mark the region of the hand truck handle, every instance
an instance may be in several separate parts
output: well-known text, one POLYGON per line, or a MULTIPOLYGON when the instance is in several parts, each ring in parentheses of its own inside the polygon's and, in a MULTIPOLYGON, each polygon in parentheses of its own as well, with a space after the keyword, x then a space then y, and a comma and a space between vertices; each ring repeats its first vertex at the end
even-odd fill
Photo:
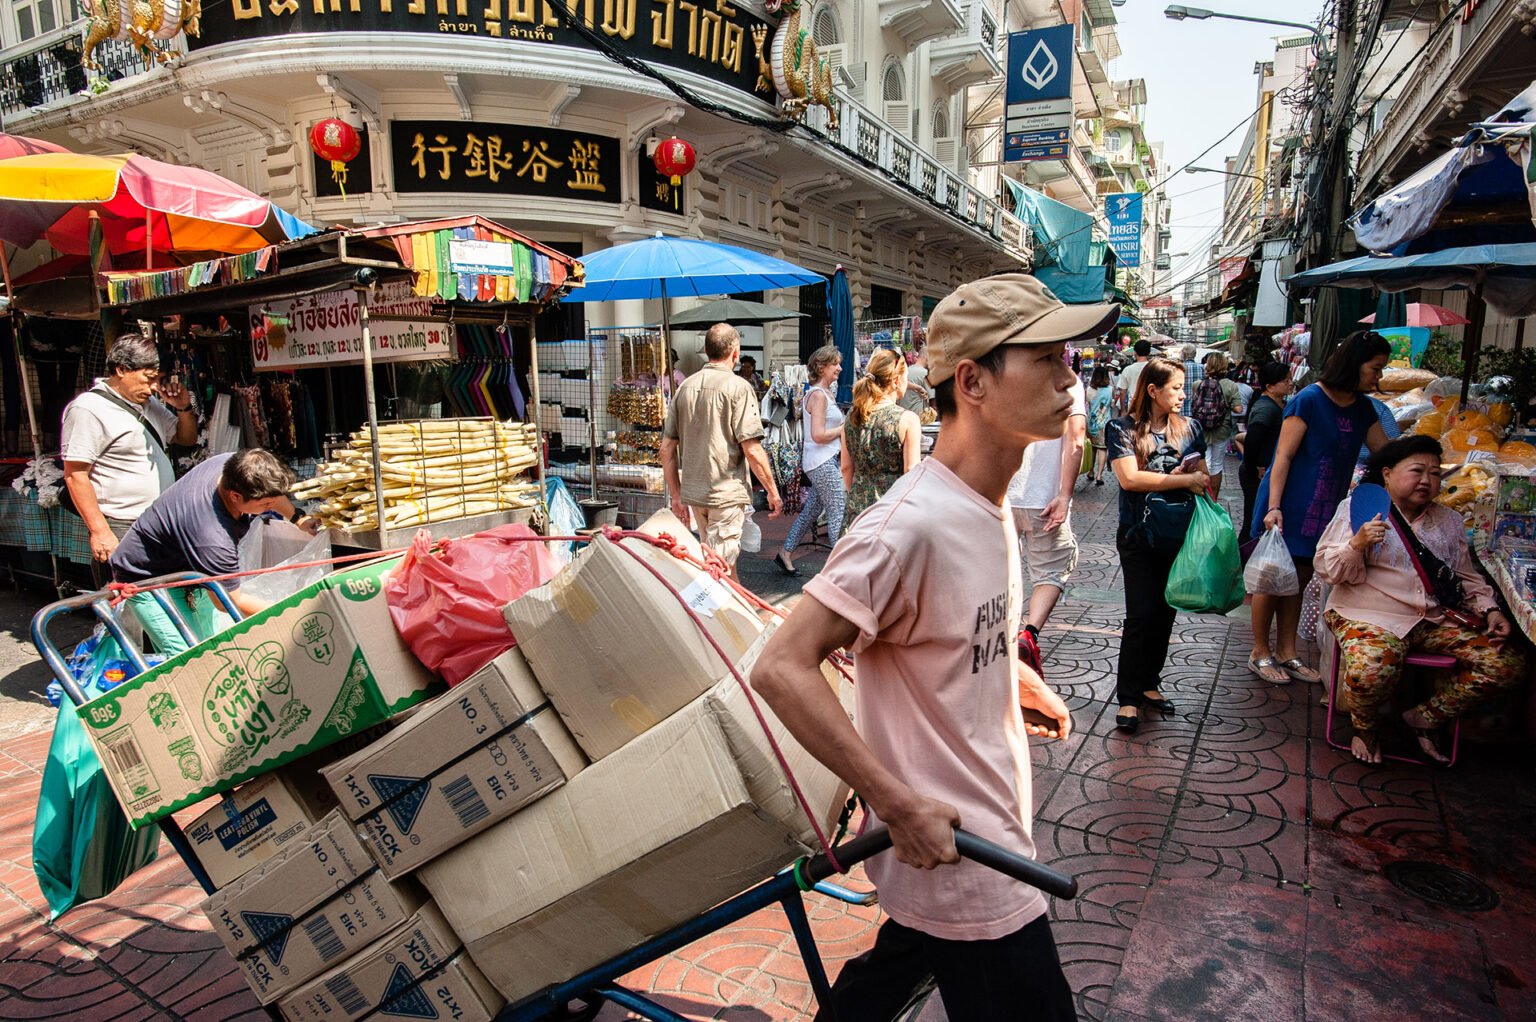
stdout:
MULTIPOLYGON (((1012 878, 1059 898, 1072 899, 1079 893, 1076 878, 958 828, 955 833, 956 846, 961 856, 985 865, 1012 878)), ((881 827, 869 831, 841 845, 837 850, 837 861, 845 868, 888 850, 892 843, 888 829, 881 827)), ((804 868, 813 883, 832 877, 836 871, 825 854, 808 859, 804 868)))

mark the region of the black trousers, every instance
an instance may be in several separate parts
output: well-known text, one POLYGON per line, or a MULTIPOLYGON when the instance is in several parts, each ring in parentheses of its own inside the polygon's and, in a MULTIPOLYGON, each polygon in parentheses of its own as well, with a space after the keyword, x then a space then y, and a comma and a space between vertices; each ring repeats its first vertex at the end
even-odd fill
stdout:
POLYGON ((1263 469, 1251 469, 1245 461, 1239 470, 1239 480, 1243 497, 1244 517, 1237 530, 1240 543, 1245 542, 1250 538, 1257 491, 1263 474, 1263 469))
POLYGON ((1026 1019, 1044 1022, 1070 1022, 1076 1018, 1073 995, 1062 970, 1047 918, 1042 916, 1012 934, 995 940, 961 941, 932 937, 888 919, 879 930, 873 949, 847 962, 833 987, 835 1015, 824 1006, 815 1018, 820 1022, 890 1022, 930 977, 936 980, 950 1022, 1015 1022, 1026 1019))
POLYGON ((1126 615, 1122 631, 1117 672, 1117 696, 1120 706, 1141 706, 1143 691, 1157 688, 1166 658, 1176 611, 1166 602, 1165 589, 1177 553, 1160 554, 1127 545, 1122 534, 1116 541, 1121 564, 1126 606, 1126 615))

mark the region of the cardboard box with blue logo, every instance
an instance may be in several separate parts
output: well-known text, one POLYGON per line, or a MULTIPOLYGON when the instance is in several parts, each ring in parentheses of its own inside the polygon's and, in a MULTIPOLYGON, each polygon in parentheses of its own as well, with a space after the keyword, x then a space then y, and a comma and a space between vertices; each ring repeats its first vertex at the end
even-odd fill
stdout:
POLYGON ((79 707, 78 712, 132 826, 139 828, 310 752, 322 749, 414 706, 446 686, 405 647, 391 621, 383 594, 392 559, 335 573, 79 707))

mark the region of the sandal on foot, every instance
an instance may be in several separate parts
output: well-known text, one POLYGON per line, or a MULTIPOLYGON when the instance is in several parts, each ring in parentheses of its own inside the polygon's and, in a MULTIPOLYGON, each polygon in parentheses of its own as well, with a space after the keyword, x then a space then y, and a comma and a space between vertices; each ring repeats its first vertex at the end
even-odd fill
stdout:
POLYGON ((1306 665, 1298 656, 1284 661, 1277 661, 1277 665, 1291 676, 1297 680, 1309 683, 1321 683, 1321 675, 1315 670, 1306 665))
POLYGON ((797 568, 792 564, 786 561, 782 553, 774 557, 774 563, 776 563, 784 574, 791 576, 797 576, 800 574, 797 568))
POLYGON ((1255 659, 1251 657, 1247 665, 1251 672, 1260 678, 1273 684, 1289 684, 1292 679, 1291 675, 1271 656, 1255 659))

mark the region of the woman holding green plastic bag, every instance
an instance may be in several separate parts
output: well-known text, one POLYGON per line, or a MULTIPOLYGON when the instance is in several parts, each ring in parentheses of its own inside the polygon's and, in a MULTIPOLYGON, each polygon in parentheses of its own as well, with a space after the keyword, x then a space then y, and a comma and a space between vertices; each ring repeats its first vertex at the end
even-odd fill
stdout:
POLYGON ((1146 708, 1171 716, 1173 704, 1161 695, 1161 676, 1176 612, 1165 599, 1169 577, 1189 529, 1195 506, 1194 495, 1205 490, 1210 479, 1204 470, 1205 440, 1199 423, 1178 413, 1184 401, 1185 374, 1182 365, 1156 357, 1144 363, 1128 416, 1110 421, 1106 428, 1107 455, 1121 489, 1117 537, 1126 601, 1126 616, 1122 630, 1117 677, 1117 729, 1134 734, 1146 708))
POLYGON ((1224 614, 1243 603, 1245 592, 1236 532, 1226 511, 1204 493, 1196 496, 1192 518, 1182 546, 1170 572, 1165 591, 1166 602, 1175 609, 1189 612, 1224 614))

